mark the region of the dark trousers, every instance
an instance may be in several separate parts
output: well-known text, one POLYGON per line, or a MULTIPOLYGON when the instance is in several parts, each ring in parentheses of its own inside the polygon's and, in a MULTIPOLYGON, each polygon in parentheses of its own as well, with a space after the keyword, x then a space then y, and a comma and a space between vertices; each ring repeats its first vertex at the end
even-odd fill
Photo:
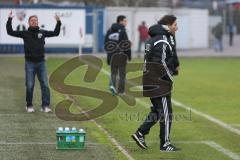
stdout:
POLYGON ((33 93, 35 82, 35 77, 37 74, 37 77, 40 83, 41 88, 42 100, 42 106, 43 108, 50 105, 50 93, 48 85, 48 80, 46 67, 44 61, 35 63, 36 62, 25 61, 25 76, 26 94, 26 102, 27 107, 31 107, 33 105, 32 103, 33 97, 33 93))
POLYGON ((110 85, 111 85, 115 88, 117 88, 118 93, 124 93, 125 89, 125 85, 126 71, 126 65, 117 66, 111 65, 111 76, 110 85), (117 80, 118 82, 118 88, 117 85, 117 80))
POLYGON ((170 142, 170 133, 172 121, 172 110, 171 99, 171 95, 168 95, 168 96, 152 98, 150 98, 151 102, 153 106, 151 106, 151 110, 146 119, 143 123, 138 129, 138 131, 142 133, 144 135, 148 134, 152 126, 154 126, 159 120, 160 128, 160 137, 161 145, 162 145, 166 142, 170 142))
POLYGON ((230 32, 229 35, 229 46, 233 46, 233 37, 234 33, 232 32, 230 32))

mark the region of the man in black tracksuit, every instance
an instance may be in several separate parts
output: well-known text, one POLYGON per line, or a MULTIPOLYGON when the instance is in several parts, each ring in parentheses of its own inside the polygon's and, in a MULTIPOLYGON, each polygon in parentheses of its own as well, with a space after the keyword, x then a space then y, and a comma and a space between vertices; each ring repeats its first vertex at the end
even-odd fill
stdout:
POLYGON ((45 64, 45 58, 44 60, 45 54, 44 48, 45 42, 45 38, 49 37, 58 36, 60 32, 61 23, 60 19, 56 14, 55 18, 57 22, 56 26, 54 31, 48 31, 39 29, 38 24, 38 18, 36 15, 30 16, 28 21, 29 25, 29 26, 28 30, 24 31, 13 31, 12 26, 12 22, 13 16, 11 11, 9 15, 8 20, 6 25, 7 33, 12 36, 22 38, 24 42, 25 58, 25 74, 26 96, 26 108, 27 112, 34 112, 33 104, 32 103, 35 78, 36 74, 40 83, 42 96, 42 106, 41 111, 46 112, 51 112, 50 105, 50 93, 48 85, 48 81, 47 72, 45 64))
POLYGON ((125 90, 125 84, 126 70, 127 60, 131 60, 131 44, 128 38, 125 28, 127 24, 127 20, 125 16, 121 15, 117 17, 117 23, 112 24, 111 28, 108 30, 105 39, 105 49, 107 53, 107 64, 111 66, 111 70, 110 89, 113 95, 117 94, 124 94, 125 90), (119 76, 119 83, 118 87, 116 87, 117 79, 118 74, 119 76))
POLYGON ((179 150, 170 143, 170 134, 172 118, 171 90, 172 89, 173 77, 171 76, 178 75, 179 63, 176 51, 175 34, 178 28, 177 29, 176 17, 172 15, 166 15, 157 23, 159 24, 154 25, 149 28, 149 34, 151 38, 146 42, 145 51, 144 63, 143 80, 143 95, 149 97, 152 103, 151 110, 148 116, 144 122, 132 136, 132 137, 141 148, 146 149, 145 137, 149 132, 152 126, 159 121, 160 125, 160 151, 174 151, 179 150))

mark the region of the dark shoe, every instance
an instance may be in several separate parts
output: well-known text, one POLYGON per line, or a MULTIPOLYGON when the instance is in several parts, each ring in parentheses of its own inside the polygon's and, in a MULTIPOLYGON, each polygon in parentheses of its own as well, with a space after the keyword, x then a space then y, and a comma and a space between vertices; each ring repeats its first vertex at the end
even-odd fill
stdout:
POLYGON ((139 147, 141 147, 143 149, 147 149, 148 148, 145 142, 145 140, 144 135, 143 135, 138 131, 136 132, 131 136, 133 139, 134 141, 135 139, 135 141, 139 147))
POLYGON ((180 150, 181 149, 177 148, 170 143, 171 142, 167 142, 162 146, 160 147, 160 151, 165 152, 175 152, 180 150))

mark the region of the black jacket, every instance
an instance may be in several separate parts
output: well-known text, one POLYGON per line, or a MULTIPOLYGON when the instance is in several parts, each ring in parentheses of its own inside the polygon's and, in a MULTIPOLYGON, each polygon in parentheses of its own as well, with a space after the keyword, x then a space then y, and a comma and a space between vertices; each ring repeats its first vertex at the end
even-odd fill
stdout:
POLYGON ((110 66, 110 62, 111 63, 121 62, 126 63, 128 57, 128 60, 131 60, 131 43, 128 38, 125 27, 124 26, 120 24, 114 23, 108 31, 105 37, 104 47, 107 53, 107 62, 110 66), (113 54, 117 56, 113 56, 119 58, 113 58, 119 60, 117 61, 112 61, 113 54), (125 55, 121 56, 118 56, 115 54, 119 54, 117 53, 122 53, 125 55), (123 61, 118 59, 120 58, 122 57, 123 61))
POLYGON ((29 27, 28 30, 24 31, 13 31, 12 26, 12 18, 8 18, 7 25, 6 23, 7 33, 10 35, 16 37, 23 38, 24 44, 25 55, 25 59, 28 61, 37 62, 44 61, 45 51, 44 47, 45 43, 45 38, 48 37, 58 36, 60 32, 61 22, 59 21, 58 20, 54 31, 52 31, 40 30, 39 27, 33 28, 29 27))
POLYGON ((176 51, 176 47, 175 36, 170 33, 167 28, 167 26, 159 25, 161 24, 156 24, 149 28, 149 32, 150 38, 146 43, 145 48, 144 64, 143 77, 143 95, 149 97, 157 97, 169 94, 171 91, 172 87, 173 75, 177 75, 178 73, 176 69, 179 65, 179 62, 178 57, 176 51), (155 90, 154 92, 152 91, 155 90))

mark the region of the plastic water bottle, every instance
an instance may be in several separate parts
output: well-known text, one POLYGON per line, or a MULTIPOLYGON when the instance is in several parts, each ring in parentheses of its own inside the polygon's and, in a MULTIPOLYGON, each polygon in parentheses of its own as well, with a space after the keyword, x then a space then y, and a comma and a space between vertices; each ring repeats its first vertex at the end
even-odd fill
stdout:
POLYGON ((84 142, 85 140, 85 133, 84 129, 79 129, 80 137, 79 138, 79 142, 84 142))
MULTIPOLYGON (((65 127, 64 133, 65 132, 66 133, 70 133, 70 131, 69 127, 65 127)), ((66 142, 71 142, 71 136, 66 136, 66 142)))
POLYGON ((65 127, 65 132, 69 132, 70 131, 69 127, 65 127))
MULTIPOLYGON (((76 138, 73 134, 71 137, 71 142, 76 142, 76 138)), ((72 127, 71 132, 72 133, 77 133, 77 129, 74 127, 72 127)))
MULTIPOLYGON (((63 127, 58 127, 57 133, 63 133, 63 127)), ((58 136, 58 140, 59 142, 63 140, 63 136, 58 136)))
POLYGON ((58 132, 63 132, 63 127, 58 127, 58 132))

